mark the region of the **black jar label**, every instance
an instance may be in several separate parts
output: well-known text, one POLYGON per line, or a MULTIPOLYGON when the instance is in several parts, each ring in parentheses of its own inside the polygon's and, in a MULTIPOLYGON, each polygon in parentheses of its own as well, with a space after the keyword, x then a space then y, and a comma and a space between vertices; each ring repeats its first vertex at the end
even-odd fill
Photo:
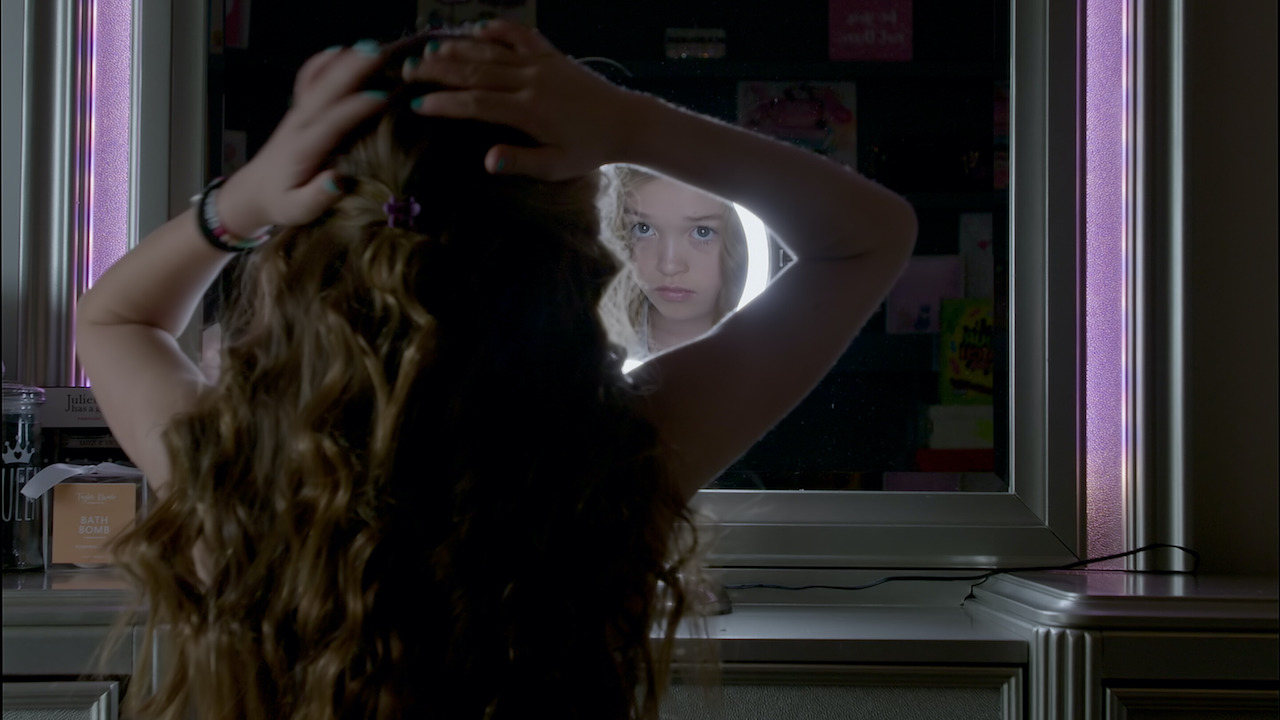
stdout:
POLYGON ((40 430, 33 413, 5 413, 3 417, 3 442, 2 451, 3 467, 0 471, 0 553, 4 569, 39 569, 43 567, 42 547, 42 500, 29 498, 20 493, 27 482, 40 471, 40 430))

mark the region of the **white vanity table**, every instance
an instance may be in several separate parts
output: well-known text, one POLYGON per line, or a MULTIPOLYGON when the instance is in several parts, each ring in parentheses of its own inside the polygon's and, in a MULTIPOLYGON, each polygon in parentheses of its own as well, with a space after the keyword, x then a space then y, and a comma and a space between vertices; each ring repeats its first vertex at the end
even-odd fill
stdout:
MULTIPOLYGON (((993 578, 969 592, 969 583, 934 584, 914 602, 903 602, 922 587, 907 582, 878 596, 815 590, 785 595, 763 591, 734 591, 734 612, 707 619, 707 630, 722 664, 720 687, 709 695, 694 685, 677 685, 667 717, 776 720, 792 718, 1026 718, 1052 720, 1075 718, 1274 718, 1280 704, 1278 622, 1280 596, 1275 578, 1162 576, 1096 571, 1031 573, 993 578)), ((116 717, 116 690, 110 681, 78 682, 118 614, 131 605, 129 591, 108 571, 6 574, 3 580, 3 664, 6 718, 23 707, 42 708, 12 718, 51 718, 55 708, 83 714, 57 717, 116 717)), ((106 672, 117 682, 128 678, 142 633, 138 630, 105 661, 106 672)), ((761 571, 734 571, 729 583, 761 580, 761 571)))
POLYGON ((1027 718, 1106 718, 1112 720, 1147 718, 1230 718, 1234 720, 1275 718, 1280 710, 1280 646, 1277 641, 1279 581, 1274 577, 1159 575, 1116 572, 1059 571, 1000 576, 975 589, 975 599, 965 606, 974 619, 993 621, 1026 639, 1028 655, 1027 718))

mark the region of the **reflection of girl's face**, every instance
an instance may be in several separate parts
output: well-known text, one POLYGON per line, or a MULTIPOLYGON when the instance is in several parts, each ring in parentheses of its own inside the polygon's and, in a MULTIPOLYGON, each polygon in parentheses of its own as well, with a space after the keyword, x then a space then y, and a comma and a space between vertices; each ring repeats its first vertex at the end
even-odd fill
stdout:
POLYGON ((721 288, 721 259, 723 238, 727 231, 726 206, 722 201, 693 188, 659 177, 646 183, 628 194, 626 212, 632 250, 631 254, 644 293, 655 309, 666 318, 673 320, 705 320, 710 324, 714 319, 716 304, 721 288))

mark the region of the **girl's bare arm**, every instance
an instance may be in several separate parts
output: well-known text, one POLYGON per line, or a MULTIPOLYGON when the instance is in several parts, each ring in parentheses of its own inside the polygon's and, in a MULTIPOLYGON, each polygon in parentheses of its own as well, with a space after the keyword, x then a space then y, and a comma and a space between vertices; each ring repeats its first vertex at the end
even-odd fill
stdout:
POLYGON ((204 290, 212 283, 231 256, 212 247, 199 235, 193 210, 189 210, 156 229, 104 274, 78 303, 75 349, 92 383, 93 393, 113 434, 129 458, 143 470, 152 486, 158 490, 167 482, 169 470, 161 433, 172 417, 191 408, 206 382, 198 367, 183 353, 176 339, 197 306, 204 290))
POLYGON ((759 216, 795 258, 761 296, 734 314, 701 340, 657 356, 638 371, 658 388, 648 397, 655 417, 669 444, 671 465, 690 496, 725 469, 800 402, 826 374, 885 297, 910 257, 917 232, 914 211, 902 198, 854 172, 813 153, 675 109, 651 98, 633 95, 629 115, 632 130, 620 160, 650 168, 742 204, 759 216))
POLYGON ((652 414, 666 440, 672 468, 689 495, 717 476, 785 415, 818 383, 887 294, 912 253, 916 232, 915 214, 905 200, 857 173, 810 152, 676 108, 656 98, 615 87, 562 55, 533 30, 497 21, 477 33, 482 42, 449 41, 404 72, 407 79, 441 83, 449 89, 424 96, 417 111, 429 115, 471 118, 512 125, 541 143, 535 148, 493 147, 484 161, 491 172, 518 173, 551 180, 579 175, 608 163, 628 163, 645 167, 749 207, 775 232, 796 259, 765 293, 704 338, 652 359, 640 371, 643 382, 657 387, 648 398, 652 414))
MULTIPOLYGON (((202 296, 232 256, 204 241, 192 209, 160 226, 107 271, 79 301, 77 317, 77 353, 91 381, 94 393, 112 432, 130 458, 144 471, 153 487, 161 491, 170 474, 169 458, 160 436, 174 417, 191 409, 207 383, 198 366, 182 352, 176 341, 202 296)), ((327 52, 313 57, 298 73, 293 106, 269 141, 248 165, 224 183, 215 200, 224 227, 236 235, 248 236, 261 226, 301 224, 310 221, 339 198, 332 173, 320 165, 344 134, 385 105, 384 97, 357 92, 363 80, 385 60, 375 45, 359 49, 327 52)))

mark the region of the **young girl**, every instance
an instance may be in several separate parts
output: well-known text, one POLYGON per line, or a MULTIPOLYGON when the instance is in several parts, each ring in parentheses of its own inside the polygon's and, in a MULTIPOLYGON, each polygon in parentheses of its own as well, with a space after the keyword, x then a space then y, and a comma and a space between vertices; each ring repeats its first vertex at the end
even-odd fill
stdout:
POLYGON ((617 165, 606 168, 611 191, 605 204, 606 244, 625 259, 628 267, 606 291, 605 310, 621 318, 614 338, 627 349, 629 357, 638 360, 696 339, 706 333, 738 306, 746 281, 749 260, 744 228, 732 204, 687 185, 631 166, 617 165))
POLYGON ((916 221, 904 200, 830 161, 611 85, 559 53, 537 32, 499 21, 459 39, 327 51, 299 71, 292 107, 266 145, 240 172, 205 191, 196 207, 156 230, 101 278, 78 307, 78 349, 113 433, 149 479, 161 501, 117 549, 117 560, 147 598, 149 633, 161 628, 168 653, 157 692, 133 709, 154 717, 319 718, 523 718, 656 718, 676 625, 685 612, 684 568, 693 551, 688 500, 795 405, 826 372, 892 285, 912 250, 916 221), (595 311, 619 264, 599 240, 599 166, 634 164, 752 208, 797 258, 761 297, 700 339, 654 358, 629 379, 595 311), (220 377, 211 385, 174 341, 206 288, 239 250, 246 250, 239 293, 225 327, 220 377))

